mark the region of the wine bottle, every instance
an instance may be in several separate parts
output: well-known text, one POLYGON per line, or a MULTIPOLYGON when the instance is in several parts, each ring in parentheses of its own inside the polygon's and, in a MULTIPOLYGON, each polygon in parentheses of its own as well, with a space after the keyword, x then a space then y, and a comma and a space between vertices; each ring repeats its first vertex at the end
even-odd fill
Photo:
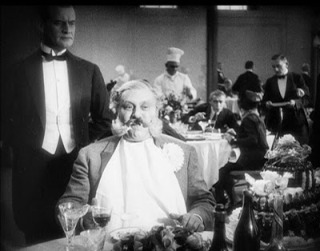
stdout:
POLYGON ((265 249, 265 251, 287 251, 287 249, 284 245, 283 240, 283 202, 282 195, 278 194, 276 194, 274 199, 273 214, 272 231, 272 235, 271 240, 269 244, 265 249))
POLYGON ((214 217, 215 215, 214 230, 214 234, 212 242, 209 251, 228 251, 227 245, 225 237, 225 226, 226 212, 225 208, 223 204, 217 204, 215 208, 214 217))
POLYGON ((233 251, 260 251, 260 232, 257 225, 253 209, 253 197, 252 192, 248 190, 243 190, 243 202, 242 211, 240 215, 239 221, 236 227, 234 235, 233 244, 233 251))

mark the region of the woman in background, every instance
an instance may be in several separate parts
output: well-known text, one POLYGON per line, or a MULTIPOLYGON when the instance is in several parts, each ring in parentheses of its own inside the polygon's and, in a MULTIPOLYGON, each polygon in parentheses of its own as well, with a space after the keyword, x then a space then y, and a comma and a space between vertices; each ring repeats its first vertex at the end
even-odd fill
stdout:
POLYGON ((240 155, 237 161, 234 163, 229 162, 219 170, 219 181, 213 186, 215 189, 216 199, 218 203, 227 203, 226 199, 223 195, 225 190, 230 200, 230 210, 235 204, 232 194, 234 183, 233 178, 229 175, 231 171, 238 170, 260 170, 265 162, 264 156, 268 149, 268 144, 266 138, 266 128, 264 123, 260 117, 257 109, 258 105, 261 100, 261 96, 254 92, 247 90, 244 98, 239 101, 239 105, 242 119, 240 126, 237 133, 232 129, 228 130, 226 134, 226 138, 231 145, 240 149, 240 155))

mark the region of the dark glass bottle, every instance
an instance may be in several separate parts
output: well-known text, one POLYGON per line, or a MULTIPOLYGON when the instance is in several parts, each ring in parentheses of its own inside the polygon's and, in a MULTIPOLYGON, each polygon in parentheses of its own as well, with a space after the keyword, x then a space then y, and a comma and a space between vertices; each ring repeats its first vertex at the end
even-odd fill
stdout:
POLYGON ((211 246, 209 250, 210 251, 228 251, 225 234, 225 226, 226 212, 223 204, 217 204, 215 208, 215 212, 214 213, 215 217, 214 230, 214 234, 211 246))
POLYGON ((235 230, 233 242, 233 251, 260 251, 260 232, 257 225, 253 209, 253 197, 252 193, 248 190, 243 190, 243 203, 242 210, 239 221, 235 230))
POLYGON ((276 194, 274 199, 273 214, 272 231, 272 235, 271 240, 269 244, 265 249, 265 251, 287 251, 287 248, 284 246, 283 241, 283 200, 281 195, 280 194, 276 194))

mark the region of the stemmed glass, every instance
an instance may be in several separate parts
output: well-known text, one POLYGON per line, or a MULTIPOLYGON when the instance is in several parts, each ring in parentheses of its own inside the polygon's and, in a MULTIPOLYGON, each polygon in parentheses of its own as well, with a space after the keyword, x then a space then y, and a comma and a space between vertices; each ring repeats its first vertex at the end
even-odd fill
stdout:
POLYGON ((97 226, 101 228, 105 228, 110 220, 111 219, 111 215, 112 209, 111 207, 91 206, 93 220, 97 226))
POLYGON ((207 121, 200 121, 198 124, 201 126, 202 130, 203 134, 204 133, 206 128, 209 124, 209 122, 207 121))
POLYGON ((75 229, 76 226, 80 218, 86 214, 90 206, 88 205, 83 205, 83 206, 77 203, 69 202, 64 202, 59 205, 59 211, 58 218, 65 234, 67 239, 67 251, 72 250, 73 246, 73 240, 75 229))

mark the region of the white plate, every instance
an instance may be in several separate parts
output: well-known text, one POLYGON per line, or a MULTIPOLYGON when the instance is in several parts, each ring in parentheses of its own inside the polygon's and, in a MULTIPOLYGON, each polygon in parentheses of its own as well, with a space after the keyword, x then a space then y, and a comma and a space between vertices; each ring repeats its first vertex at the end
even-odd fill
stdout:
POLYGON ((130 227, 126 228, 122 228, 116 229, 110 232, 110 235, 113 240, 117 241, 124 238, 126 236, 134 234, 140 232, 144 233, 144 231, 137 227, 130 227))

